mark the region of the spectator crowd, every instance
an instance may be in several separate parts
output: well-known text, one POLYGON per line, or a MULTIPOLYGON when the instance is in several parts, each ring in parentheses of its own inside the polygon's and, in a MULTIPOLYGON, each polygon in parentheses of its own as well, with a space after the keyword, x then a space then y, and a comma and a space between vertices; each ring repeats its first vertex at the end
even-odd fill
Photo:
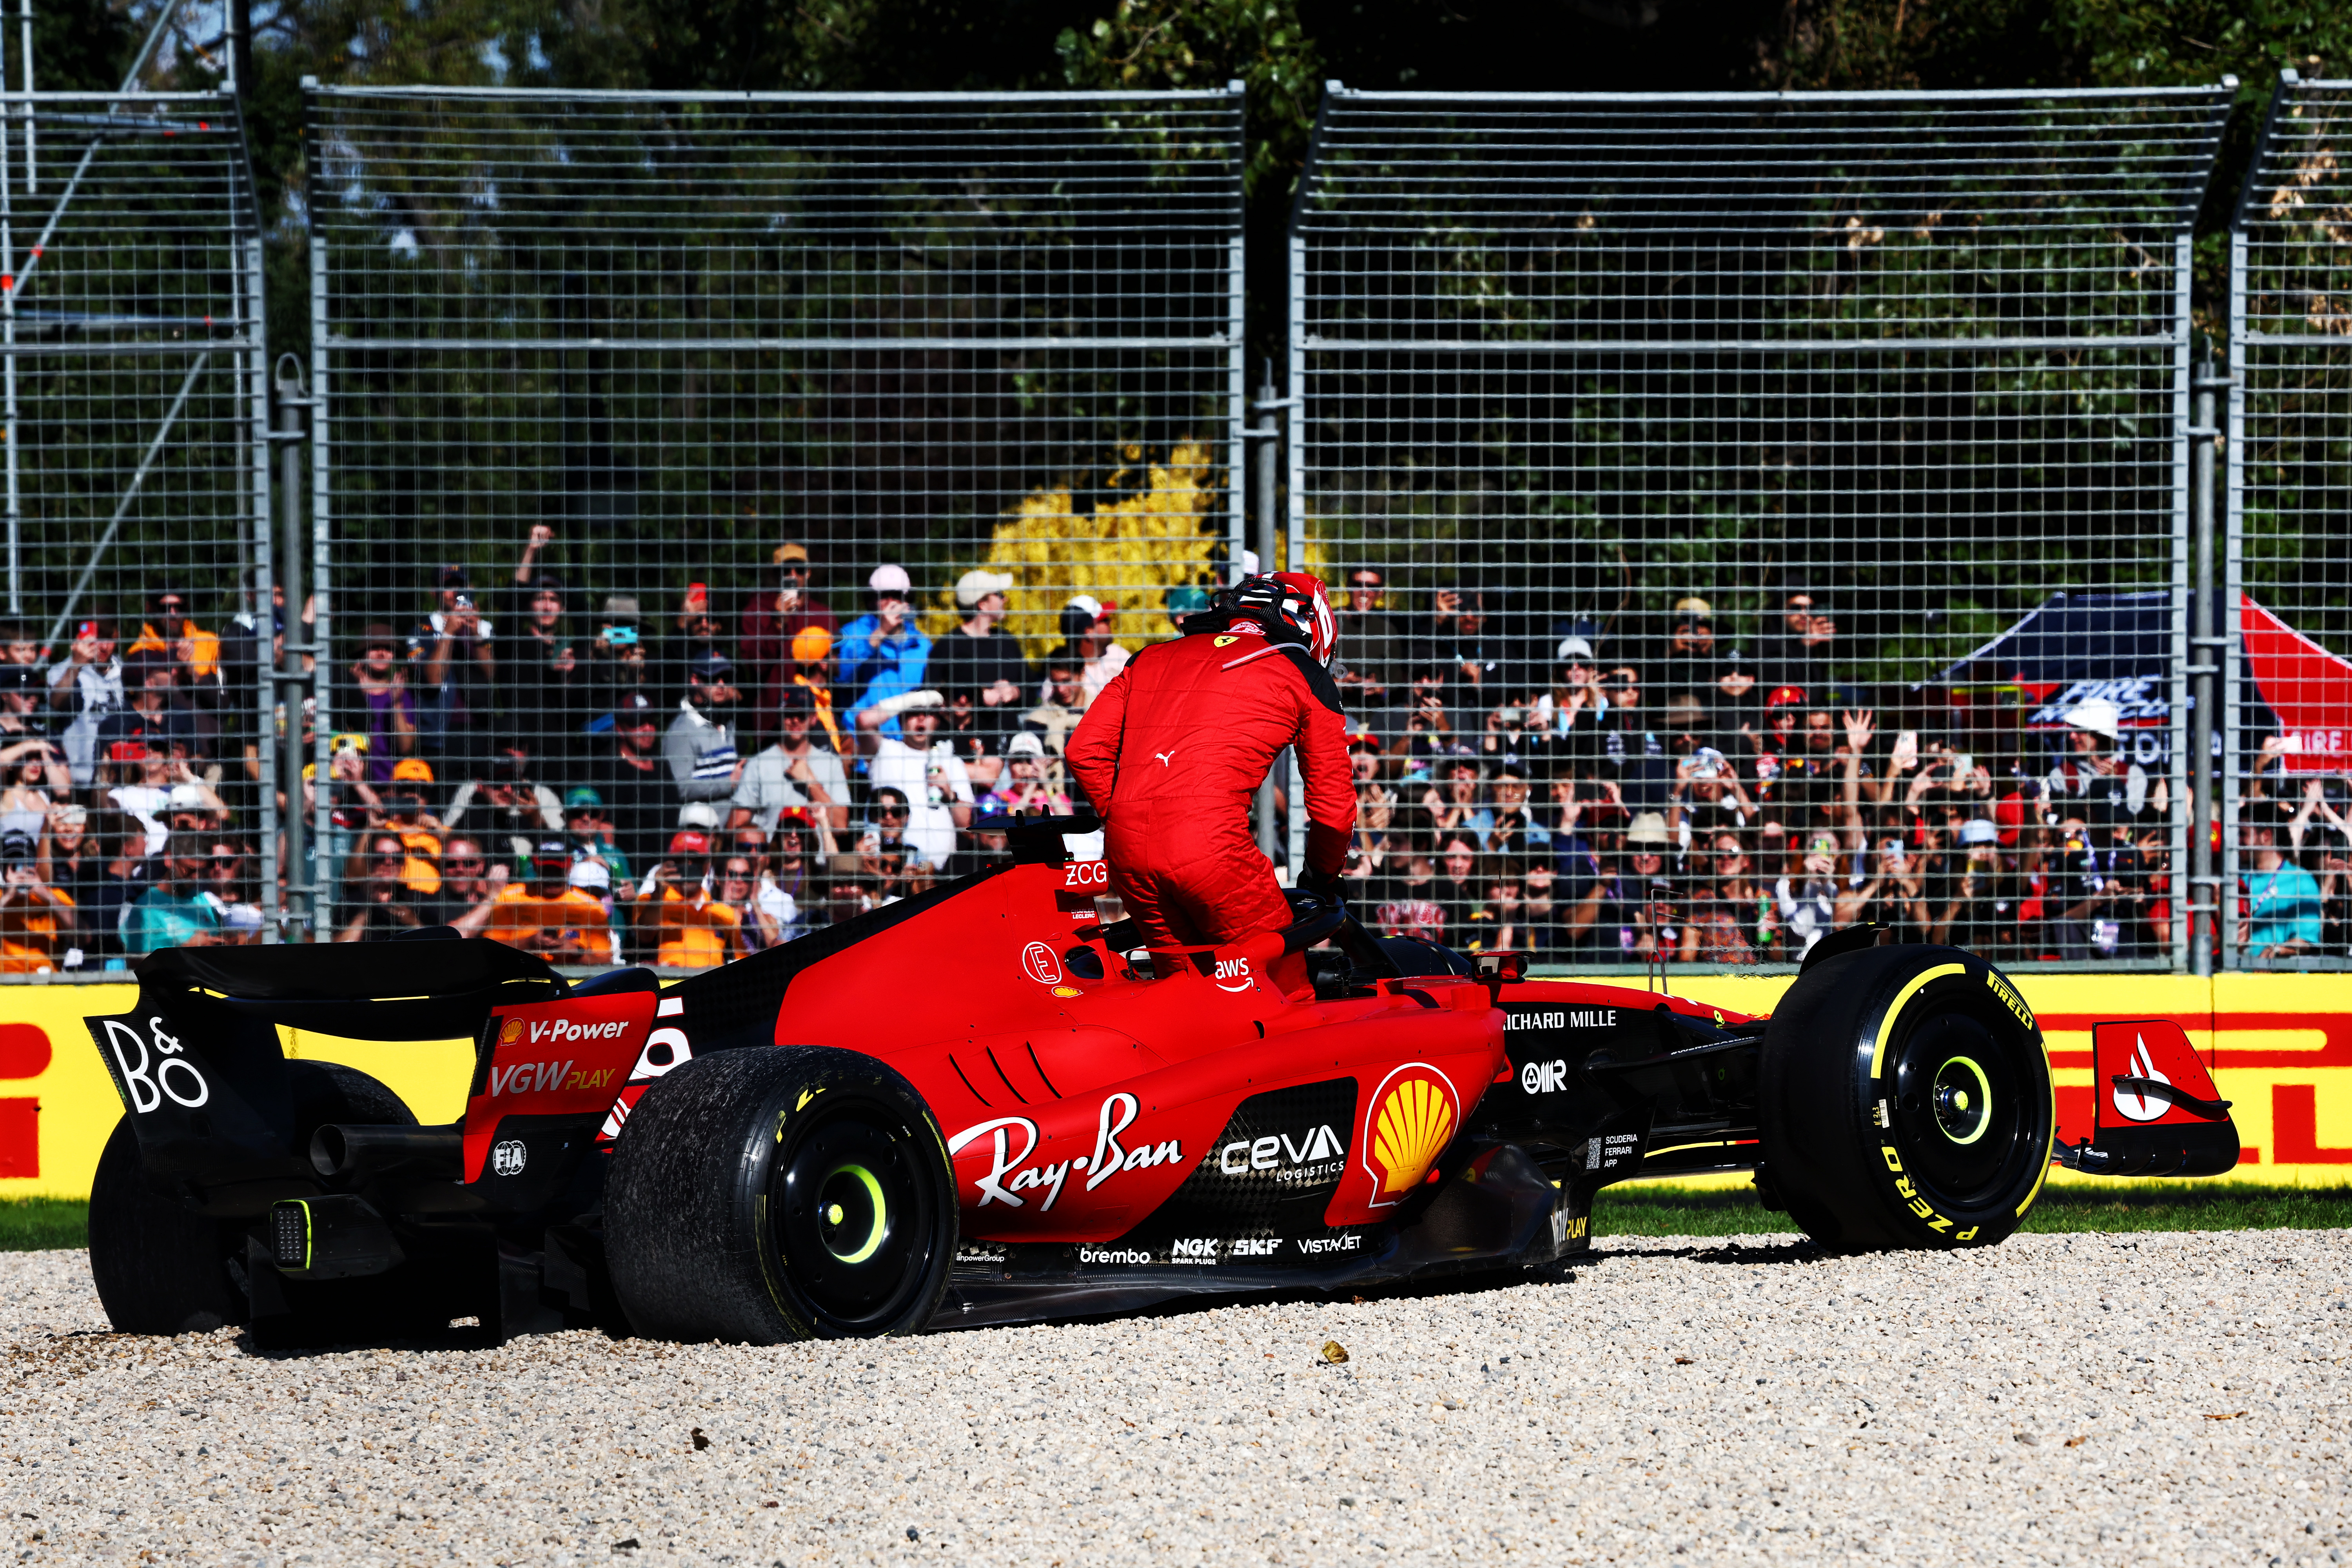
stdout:
MULTIPOLYGON (((443 923, 576 963, 718 964, 907 897, 1003 858, 1008 819, 1086 809, 1063 755, 1072 728, 1135 649, 1207 602, 1204 587, 1177 587, 1147 607, 1072 595, 1042 661, 1004 628, 1010 576, 972 569, 952 583, 953 624, 922 629, 921 588, 899 564, 861 565, 863 593, 825 592, 805 545, 775 547, 758 584, 728 601, 693 582, 656 606, 626 594, 585 595, 553 565, 557 539, 542 525, 491 579, 444 565, 413 623, 363 622, 331 679, 326 775, 299 782, 309 834, 301 866, 257 852, 258 683, 284 649, 284 605, 203 629, 185 593, 156 589, 131 617, 84 619, 53 661, 27 628, 7 628, 0 676, 0 967, 11 973, 95 966, 173 944, 258 941, 261 878, 316 889, 315 940, 360 941, 443 923)), ((1448 585, 1407 595, 1367 566, 1334 584, 1359 817, 1347 885, 1359 914, 1386 933, 1567 963, 1792 963, 1832 928, 1867 920, 2011 963, 2168 957, 2178 911, 2168 770, 2144 759, 2115 703, 2093 697, 2064 710, 2062 733, 1963 727, 1959 710, 1896 709, 1851 677, 1872 662, 1820 593, 1786 584, 1759 632, 1734 647, 1705 600, 1684 598, 1658 627, 1546 618, 1496 590, 1448 585)), ((2231 934, 2267 960, 2344 951, 2352 834, 2340 781, 2291 776, 2276 745, 2258 759, 2239 813, 2244 858, 2231 934)))

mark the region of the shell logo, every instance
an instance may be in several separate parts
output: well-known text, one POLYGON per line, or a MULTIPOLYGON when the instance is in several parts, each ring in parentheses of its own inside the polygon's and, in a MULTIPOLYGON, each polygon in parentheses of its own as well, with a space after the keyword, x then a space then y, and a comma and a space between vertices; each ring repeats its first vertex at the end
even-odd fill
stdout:
POLYGON ((1370 1206, 1391 1206, 1423 1180, 1460 1123, 1459 1098, 1448 1078, 1429 1064, 1410 1063, 1393 1069, 1369 1098, 1362 1145, 1373 1184, 1370 1206))
POLYGON ((523 1022, 518 1017, 509 1017, 503 1026, 498 1037, 501 1044, 512 1044, 521 1037, 523 1031, 523 1022))

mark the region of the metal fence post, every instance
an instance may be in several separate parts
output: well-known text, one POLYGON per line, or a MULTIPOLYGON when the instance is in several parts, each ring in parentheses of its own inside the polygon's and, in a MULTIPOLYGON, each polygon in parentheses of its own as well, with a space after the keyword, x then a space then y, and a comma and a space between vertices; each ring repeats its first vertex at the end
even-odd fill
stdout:
POLYGON ((271 437, 279 445, 281 521, 277 553, 278 574, 287 605, 282 658, 274 678, 278 710, 285 715, 284 730, 275 747, 288 795, 288 808, 282 818, 283 847, 278 857, 288 868, 286 905, 282 918, 281 941, 301 942, 317 931, 316 880, 304 875, 305 821, 299 796, 303 767, 302 700, 312 682, 303 660, 317 654, 315 645, 299 635, 306 556, 312 551, 303 504, 303 410, 314 406, 296 355, 283 354, 278 362, 276 378, 279 426, 271 437))
POLYGON ((2217 942, 2214 921, 2221 909, 2212 854, 2215 712, 2219 649, 2226 644, 2215 628, 2214 494, 2216 446, 2215 390, 2230 384, 2216 374, 2210 339, 2196 362, 2192 420, 2188 433, 2191 441, 2190 510, 2191 651, 2187 671, 2191 682, 2191 736, 2187 761, 2192 795, 2189 897, 2184 903, 2190 967, 2198 976, 2213 973, 2217 942))

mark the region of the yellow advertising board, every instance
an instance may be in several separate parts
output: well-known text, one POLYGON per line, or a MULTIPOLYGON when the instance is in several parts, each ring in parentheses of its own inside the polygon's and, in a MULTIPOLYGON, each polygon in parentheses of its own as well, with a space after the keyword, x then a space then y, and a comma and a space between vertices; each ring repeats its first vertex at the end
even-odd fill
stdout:
MULTIPOLYGON (((2035 975, 2011 974, 2036 1013, 2052 1052, 2062 1132, 2071 1140, 2088 1134, 2092 1100, 2091 1027, 2099 1019, 2168 1019, 2179 1023, 2210 1065, 2220 1096, 2231 1101, 2246 1152, 2231 1180, 2313 1185, 2352 1183, 2352 975, 2228 974, 2209 981, 2172 975, 2035 975)), ((86 1196, 100 1152, 121 1108, 82 1019, 127 1011, 137 1001, 135 985, 28 985, 0 986, 0 1196, 86 1196)), ((461 1115, 472 1063, 469 1041, 382 1045, 281 1030, 289 1056, 342 1062, 384 1081, 425 1123, 454 1121, 461 1115)), ((1676 994, 1741 1013, 1769 1014, 1790 976, 1676 978, 1676 994)), ((2053 1180, 2083 1180, 2061 1170, 2053 1180)))

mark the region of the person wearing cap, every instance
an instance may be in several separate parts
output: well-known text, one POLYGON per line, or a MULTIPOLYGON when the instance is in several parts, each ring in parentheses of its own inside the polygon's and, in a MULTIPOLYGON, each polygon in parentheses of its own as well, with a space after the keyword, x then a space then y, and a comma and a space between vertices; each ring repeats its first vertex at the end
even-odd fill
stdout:
POLYGON ((352 683, 365 705, 370 782, 379 784, 391 782, 394 762, 414 752, 416 746, 415 700, 408 686, 407 671, 397 662, 398 651, 394 628, 386 623, 369 623, 363 633, 361 657, 351 668, 352 683))
POLYGON ((1046 758, 1044 744, 1036 732, 1024 731, 1011 738, 1005 752, 1006 769, 992 790, 978 803, 983 816, 1012 817, 1071 815, 1072 802, 1046 778, 1046 758))
POLYGON ((409 664, 418 696, 418 724, 424 752, 467 763, 488 734, 493 721, 499 678, 493 624, 480 614, 464 567, 453 563, 441 568, 436 577, 437 606, 420 620, 409 638, 409 664))
POLYGON ((650 864, 656 858, 679 809, 672 777, 661 750, 661 714, 642 692, 629 692, 614 710, 609 745, 583 763, 577 776, 598 794, 614 828, 615 841, 634 864, 650 864))
POLYGON ((1695 693, 1711 696, 1715 669, 1715 645, 1711 605, 1699 597, 1684 597, 1675 603, 1668 629, 1667 644, 1654 670, 1652 685, 1670 694, 1695 693))
POLYGON ((1664 813, 1644 810, 1634 815, 1625 835, 1626 869, 1622 879, 1622 897, 1627 905, 1627 945, 1630 954, 1646 963, 1654 956, 1663 962, 1678 959, 1683 941, 1683 906, 1668 861, 1675 845, 1664 813))
POLYGON ((776 720, 780 725, 783 706, 780 697, 782 689, 794 689, 806 692, 813 706, 817 728, 811 736, 820 732, 836 755, 845 758, 852 754, 852 747, 838 721, 831 682, 833 635, 821 626, 805 627, 792 639, 790 675, 786 688, 780 689, 776 720))
POLYGON ((128 706, 113 625, 101 617, 91 616, 75 625, 66 658, 52 666, 48 673, 49 707, 68 719, 61 739, 75 787, 87 788, 92 784, 99 759, 97 730, 103 717, 128 706))
POLYGON ((769 578, 746 593, 739 615, 738 655, 747 673, 746 694, 754 702, 762 741, 773 734, 778 693, 793 680, 794 664, 804 663, 793 651, 794 641, 805 631, 822 631, 829 647, 839 638, 840 622, 835 612, 811 587, 814 564, 806 546, 796 542, 778 545, 772 552, 769 578))
POLYGON ((1735 758, 1753 754, 1755 739, 1763 727, 1763 701, 1766 694, 1759 686, 1757 662, 1741 649, 1732 648, 1713 663, 1710 688, 1701 692, 1711 710, 1717 746, 1735 758))
MULTIPOLYGON (((527 857, 530 844, 544 836, 564 830, 562 799, 552 787, 534 780, 532 759, 527 744, 519 737, 503 745, 482 779, 467 781, 452 795, 441 825, 453 831, 461 826, 506 843, 520 842, 513 857, 518 865, 527 857)), ((405 759, 401 766, 422 765, 422 759, 405 759)))
POLYGON ((163 857, 162 875, 124 909, 121 940, 127 952, 142 955, 167 947, 216 945, 220 921, 211 902, 202 896, 209 858, 204 837, 194 833, 172 833, 163 857))
MULTIPOLYGON (((931 642, 915 623, 910 578, 902 566, 887 564, 876 568, 867 580, 873 608, 844 626, 835 652, 840 685, 854 696, 846 711, 854 722, 878 702, 922 689, 931 642)), ((884 728, 894 736, 898 732, 895 713, 885 718, 884 728)))
POLYGON ((988 753, 1001 752, 1003 738, 1011 733, 1031 676, 1021 643, 1001 625, 1008 610, 1007 594, 1013 581, 1011 575, 976 568, 962 574, 955 586, 955 598, 967 617, 933 645, 925 679, 953 702, 960 694, 970 693, 978 732, 988 753))
POLYGON ((1768 687, 1794 686, 1822 692, 1830 685, 1832 661, 1846 651, 1839 647, 1837 621, 1829 614, 1826 600, 1799 581, 1792 578, 1781 595, 1775 624, 1769 620, 1759 648, 1762 683, 1768 687))
POLYGON ((740 784, 746 768, 736 746, 732 722, 739 692, 733 684, 731 661, 714 649, 696 655, 688 668, 686 691, 664 737, 663 751, 679 803, 719 802, 730 799, 740 784))
MULTIPOLYGON (((1064 646, 1081 661, 1081 684, 1085 700, 1079 706, 1087 708, 1129 660, 1129 652, 1114 640, 1113 622, 1117 612, 1116 602, 1100 600, 1087 594, 1073 595, 1061 610, 1058 624, 1064 646)), ((1051 700, 1051 694, 1040 687, 1040 700, 1051 700)))
POLYGON ((1529 808, 1530 788, 1527 768, 1517 761, 1506 760, 1497 766, 1488 790, 1489 803, 1479 807, 1462 821, 1463 829, 1476 836, 1485 853, 1518 858, 1530 851, 1549 855, 1553 837, 1529 808))
POLYGON ((866 779, 877 796, 886 786, 900 791, 913 807, 908 836, 919 858, 931 868, 942 868, 954 850, 957 832, 970 824, 974 796, 970 773, 952 743, 938 735, 941 699, 937 691, 922 690, 887 699, 858 715, 860 744, 867 758, 866 779), (901 733, 893 737, 884 727, 895 718, 901 733))
POLYGON ((28 739, 51 740, 52 731, 43 707, 47 690, 39 669, 9 662, 0 662, 0 747, 28 739))
POLYGON ((631 910, 631 922, 640 941, 654 946, 656 963, 664 968, 707 969, 741 955, 740 913, 717 894, 714 883, 709 831, 689 826, 672 835, 667 856, 654 866, 637 889, 631 910))
POLYGON ((2125 762, 2117 752, 2122 731, 2120 706, 2109 697, 2091 696, 2064 710, 2062 716, 2068 728, 2069 751, 2053 764, 2044 783, 2053 805, 2063 813, 2080 816, 2092 826, 2123 830, 2143 821, 2162 822, 2169 818, 2169 778, 2160 774, 2153 779, 2137 762, 2125 762))
POLYGON ((798 685, 783 688, 778 701, 780 731, 776 741, 749 760, 730 801, 729 828, 756 827, 761 833, 774 833, 785 811, 803 812, 820 836, 824 854, 835 852, 835 835, 847 831, 851 792, 842 757, 814 741, 811 733, 816 711, 810 690, 798 685))
POLYGON ((68 951, 79 951, 79 935, 74 900, 46 882, 38 863, 38 840, 36 835, 14 826, 0 831, 0 973, 49 973, 67 965, 68 951))
POLYGON ((600 734, 609 728, 605 716, 616 714, 630 697, 646 695, 647 662, 638 601, 632 595, 609 595, 597 622, 597 633, 588 646, 586 671, 574 677, 580 683, 577 699, 582 711, 595 715, 582 727, 585 734, 600 734))
POLYGON ((551 748, 557 736, 569 737, 579 726, 576 700, 584 683, 582 663, 565 624, 565 584, 561 576, 539 565, 540 556, 554 543, 553 527, 542 523, 532 525, 507 589, 502 613, 510 631, 499 658, 505 684, 504 707, 513 724, 540 745, 551 748))
POLYGON ((533 844, 526 879, 510 884, 456 924, 462 934, 481 934, 558 963, 596 964, 613 962, 614 945, 604 903, 588 890, 570 885, 573 860, 568 842, 561 837, 549 837, 533 844))
POLYGON ((572 786, 563 796, 563 826, 571 841, 575 860, 593 859, 608 868, 615 887, 634 881, 631 861, 615 841, 615 833, 598 791, 586 786, 572 786))
POLYGON ((1964 858, 1959 874, 1953 881, 1949 904, 1940 911, 1929 941, 1969 950, 1996 963, 2025 956, 2018 933, 2026 889, 2013 865, 2001 852, 2000 828, 1995 821, 1977 816, 1960 824, 1957 844, 1964 858))

